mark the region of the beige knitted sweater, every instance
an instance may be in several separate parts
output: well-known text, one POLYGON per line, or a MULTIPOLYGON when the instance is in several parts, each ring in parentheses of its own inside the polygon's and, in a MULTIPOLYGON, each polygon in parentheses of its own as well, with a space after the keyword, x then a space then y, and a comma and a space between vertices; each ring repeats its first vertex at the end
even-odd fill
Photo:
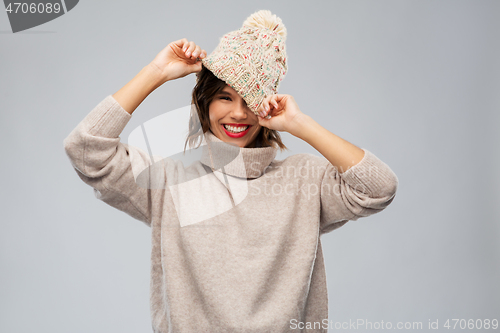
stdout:
POLYGON ((307 154, 297 154, 282 160, 275 160, 277 151, 275 147, 239 148, 224 143, 208 131, 201 159, 187 166, 170 158, 154 158, 141 150, 121 143, 119 136, 131 117, 110 95, 97 105, 65 139, 64 146, 73 166, 83 181, 94 188, 96 197, 150 226, 152 238, 150 303, 153 331, 157 333, 178 332, 232 332, 325 332, 328 319, 327 287, 320 236, 350 221, 382 211, 393 200, 398 184, 397 177, 388 166, 366 149, 364 157, 358 164, 341 174, 325 158, 307 154))

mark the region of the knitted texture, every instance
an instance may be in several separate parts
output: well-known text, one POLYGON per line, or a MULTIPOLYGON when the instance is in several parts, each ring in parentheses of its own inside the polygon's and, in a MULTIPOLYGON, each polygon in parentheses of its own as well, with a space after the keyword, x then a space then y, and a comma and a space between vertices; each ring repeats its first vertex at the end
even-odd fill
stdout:
POLYGON ((285 44, 286 36, 286 29, 280 19, 267 10, 261 10, 253 14, 246 19, 240 29, 230 32, 223 36, 215 50, 208 56, 202 60, 203 65, 217 77, 234 89, 245 101, 250 109, 256 114, 258 108, 265 97, 277 93, 279 85, 287 71, 287 61, 285 44))
MULTIPOLYGON (((121 143, 119 136, 132 117, 110 94, 86 116, 64 141, 65 151, 79 177, 94 190, 96 197, 151 227, 151 263, 150 304, 153 333, 197 333, 201 332, 224 333, 262 332, 283 333, 305 332, 326 333, 328 329, 292 329, 293 319, 305 323, 328 321, 327 283, 320 236, 354 220, 380 212, 392 202, 398 185, 397 177, 387 165, 366 149, 362 160, 342 174, 325 158, 309 154, 296 154, 281 160, 274 159, 277 150, 270 147, 237 149, 208 132, 205 137, 212 150, 213 160, 205 152, 200 160, 185 167, 182 161, 166 158, 154 163, 149 152, 121 143), (136 175, 152 175, 151 182, 161 186, 150 188, 139 186, 136 175)), ((144 140, 151 140, 150 133, 144 130, 144 140)))

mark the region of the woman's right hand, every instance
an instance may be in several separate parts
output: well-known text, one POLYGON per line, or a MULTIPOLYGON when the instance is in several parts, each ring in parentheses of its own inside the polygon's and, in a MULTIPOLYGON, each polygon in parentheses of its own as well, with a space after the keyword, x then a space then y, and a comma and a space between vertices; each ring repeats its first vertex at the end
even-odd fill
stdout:
POLYGON ((190 42, 185 38, 178 40, 170 43, 159 53, 149 65, 159 73, 160 77, 161 83, 183 77, 191 73, 197 72, 201 71, 202 65, 200 60, 206 57, 207 53, 192 41, 190 42))

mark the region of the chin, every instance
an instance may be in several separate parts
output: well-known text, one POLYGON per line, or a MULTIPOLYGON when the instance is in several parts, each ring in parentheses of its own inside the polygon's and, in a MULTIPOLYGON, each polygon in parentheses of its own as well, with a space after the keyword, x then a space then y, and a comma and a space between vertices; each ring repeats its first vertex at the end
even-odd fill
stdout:
POLYGON ((250 144, 247 140, 244 141, 227 138, 226 139, 222 141, 224 141, 231 144, 239 146, 240 148, 244 148, 250 144))

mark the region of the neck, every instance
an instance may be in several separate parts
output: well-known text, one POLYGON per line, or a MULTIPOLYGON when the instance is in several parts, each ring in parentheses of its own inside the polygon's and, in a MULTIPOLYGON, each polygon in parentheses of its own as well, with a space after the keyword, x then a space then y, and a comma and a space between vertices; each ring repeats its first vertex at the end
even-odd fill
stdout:
POLYGON ((201 162, 209 167, 214 171, 219 171, 232 176, 246 178, 257 178, 261 176, 274 159, 277 153, 277 148, 273 147, 258 147, 258 143, 256 139, 252 144, 258 148, 246 147, 242 148, 232 144, 224 142, 218 138, 208 130, 204 136, 206 144, 203 149, 201 162))

